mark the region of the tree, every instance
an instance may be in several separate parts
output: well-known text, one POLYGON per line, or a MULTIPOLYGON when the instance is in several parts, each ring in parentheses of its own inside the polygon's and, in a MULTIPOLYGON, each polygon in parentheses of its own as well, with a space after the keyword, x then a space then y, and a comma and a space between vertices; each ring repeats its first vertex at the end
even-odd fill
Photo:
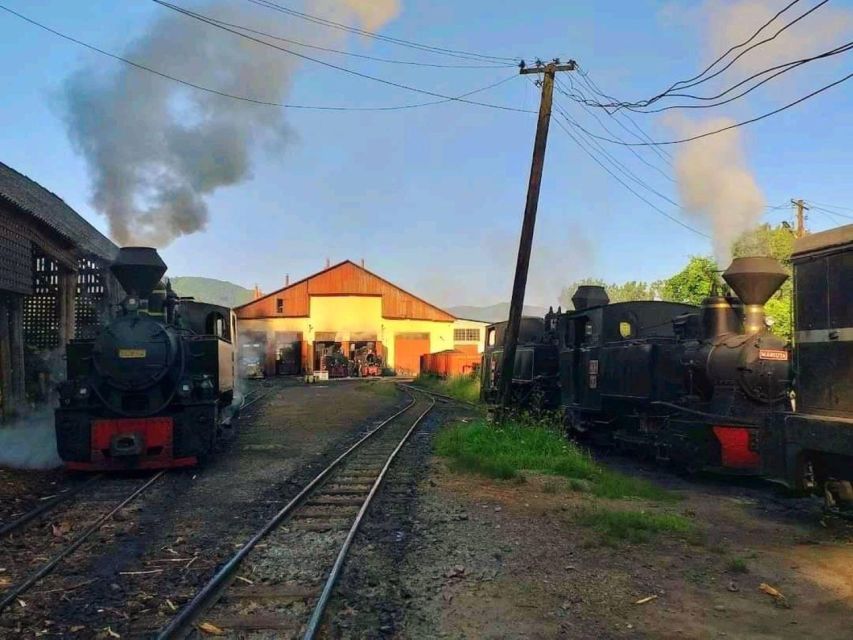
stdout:
POLYGON ((567 309, 573 309, 571 298, 580 285, 587 285, 604 286, 611 303, 644 300, 653 300, 659 296, 660 282, 647 283, 642 281, 630 281, 620 284, 616 283, 606 284, 603 279, 585 278, 570 285, 562 290, 559 300, 561 305, 567 309))
POLYGON ((716 273, 718 269, 714 260, 706 256, 692 256, 687 265, 682 271, 663 281, 661 289, 661 297, 667 301, 698 305, 710 294, 712 284, 718 279, 716 273))
MULTIPOLYGON (((770 224, 763 224, 752 231, 744 233, 733 243, 732 252, 734 257, 743 257, 759 255, 766 255, 778 259, 790 277, 792 271, 790 260, 795 237, 792 230, 783 224, 773 228, 770 224)), ((772 323, 771 329, 775 334, 790 340, 792 336, 792 312, 793 290, 792 279, 789 277, 765 305, 766 316, 772 323)))

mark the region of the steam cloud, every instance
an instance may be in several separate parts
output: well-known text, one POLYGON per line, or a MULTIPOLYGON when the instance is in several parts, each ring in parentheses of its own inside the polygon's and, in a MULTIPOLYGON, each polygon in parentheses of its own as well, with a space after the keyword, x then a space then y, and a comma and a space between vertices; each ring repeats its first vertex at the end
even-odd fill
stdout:
MULTIPOLYGON (((251 176, 252 150, 262 142, 278 148, 289 139, 282 109, 243 102, 189 88, 138 69, 124 66, 110 75, 99 74, 93 69, 84 69, 68 78, 63 93, 66 125, 71 141, 88 163, 93 189, 92 204, 108 217, 111 235, 120 244, 144 244, 163 247, 178 237, 205 229, 209 215, 205 199, 218 188, 242 182, 251 176)), ((152 24, 149 30, 123 53, 126 58, 185 80, 221 91, 267 101, 280 101, 289 89, 297 64, 297 58, 174 13, 168 13, 152 24)), ((307 11, 333 19, 356 20, 364 29, 376 30, 399 13, 398 0, 308 0, 307 11)), ((258 28, 259 14, 227 2, 205 3, 201 12, 224 21, 258 28)), ((331 29, 316 29, 307 36, 313 42, 326 44, 343 34, 331 29)), ((280 20, 276 30, 281 31, 289 24, 280 20)))
MULTIPOLYGON (((743 233, 751 229, 759 223, 765 206, 765 199, 755 180, 746 165, 738 130, 734 129, 679 146, 674 157, 674 166, 681 203, 685 211, 705 223, 712 231, 714 252, 719 266, 726 266, 730 259, 732 243, 743 233)), ((683 119, 671 119, 670 123, 681 137, 688 137, 731 125, 734 121, 723 118, 717 118, 693 122, 683 119)))
MULTIPOLYGON (((718 263, 724 267, 729 261, 732 244, 740 234, 751 229, 761 221, 765 200, 746 163, 740 130, 730 131, 677 146, 674 164, 683 209, 712 230, 714 250, 718 263)), ((717 86, 729 85, 735 76, 740 79, 781 63, 809 56, 831 48, 831 43, 853 27, 853 11, 825 5, 770 42, 760 45, 745 55, 717 82, 717 86)), ((768 0, 709 0, 693 19, 699 18, 706 26, 706 57, 713 60, 733 45, 747 40, 759 25, 763 24, 780 10, 780 3, 768 0)), ((734 124, 734 120, 722 117, 694 120, 670 117, 664 121, 682 137, 689 137, 734 124)), ((777 30, 807 10, 792 8, 764 30, 751 44, 772 36, 777 30)), ((789 97, 788 92, 780 93, 779 88, 790 89, 792 80, 786 77, 768 86, 768 92, 789 97)), ((671 19, 678 10, 668 5, 665 18, 671 19)))
MULTIPOLYGON (((809 56, 831 48, 831 44, 853 28, 853 11, 828 4, 821 7, 771 41, 755 48, 738 60, 737 67, 744 77, 780 63, 809 56)), ((765 23, 786 4, 775 0, 741 0, 733 2, 720 0, 714 0, 708 3, 704 13, 708 23, 707 54, 713 59, 733 45, 747 40, 759 26, 765 23)), ((780 28, 808 10, 810 6, 794 6, 761 32, 750 45, 773 36, 780 28)))
POLYGON ((57 452, 53 412, 49 409, 42 410, 16 422, 0 427, 0 467, 8 467, 20 469, 47 469, 56 468, 62 464, 57 452))

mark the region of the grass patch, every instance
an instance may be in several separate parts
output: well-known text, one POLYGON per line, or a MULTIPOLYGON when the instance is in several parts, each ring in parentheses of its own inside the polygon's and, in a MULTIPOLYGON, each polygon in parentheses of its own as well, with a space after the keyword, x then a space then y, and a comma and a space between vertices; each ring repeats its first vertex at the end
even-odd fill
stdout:
POLYGON ((414 381, 415 385, 423 387, 431 391, 448 396, 466 402, 475 403, 479 403, 480 387, 480 381, 478 376, 474 375, 465 375, 455 376, 445 379, 435 376, 427 374, 420 374, 414 381))
POLYGON ((590 527, 599 533, 603 542, 609 544, 620 542, 640 543, 648 541, 653 535, 661 533, 692 534, 695 526, 688 520, 680 515, 672 514, 651 513, 642 511, 624 510, 614 510, 597 507, 581 511, 577 520, 582 524, 590 527))
POLYGON ((499 426, 490 424, 482 418, 471 422, 451 424, 440 431, 436 439, 436 454, 450 458, 451 469, 476 473, 498 479, 511 479, 517 477, 522 470, 562 476, 576 481, 571 487, 600 497, 611 498, 635 497, 656 500, 673 500, 674 495, 647 481, 611 471, 595 462, 590 455, 565 439, 557 430, 541 425, 524 425, 518 422, 509 422, 499 426))
POLYGON ((729 572, 734 573, 745 574, 749 572, 749 568, 745 559, 740 557, 733 557, 728 563, 726 569, 729 572))

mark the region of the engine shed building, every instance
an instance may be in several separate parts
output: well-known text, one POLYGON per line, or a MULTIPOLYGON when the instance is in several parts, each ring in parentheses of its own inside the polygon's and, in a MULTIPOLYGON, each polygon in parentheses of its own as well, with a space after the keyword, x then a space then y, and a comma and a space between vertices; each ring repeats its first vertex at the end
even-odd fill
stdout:
POLYGON ((399 375, 415 375, 420 372, 420 355, 452 349, 482 352, 485 323, 460 319, 397 286, 351 261, 347 260, 236 308, 241 358, 252 347, 262 354, 264 374, 269 375, 288 375, 325 370, 325 356, 337 353, 350 358, 360 350, 368 349, 380 356, 386 368, 394 370, 399 375))
POLYGON ((120 300, 121 289, 107 269, 118 248, 58 196, 5 164, 0 163, 0 420, 25 412, 33 405, 45 400, 62 367, 61 351, 71 338, 89 336, 98 322, 110 313, 111 304, 120 300))

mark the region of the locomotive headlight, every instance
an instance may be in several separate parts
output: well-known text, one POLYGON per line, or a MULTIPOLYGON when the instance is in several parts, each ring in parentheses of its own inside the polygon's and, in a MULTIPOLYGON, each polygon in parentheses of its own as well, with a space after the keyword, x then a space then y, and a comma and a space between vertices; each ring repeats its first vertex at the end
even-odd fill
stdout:
POLYGON ((192 382, 189 379, 183 380, 179 383, 178 392, 181 397, 187 397, 191 395, 193 387, 192 382))

